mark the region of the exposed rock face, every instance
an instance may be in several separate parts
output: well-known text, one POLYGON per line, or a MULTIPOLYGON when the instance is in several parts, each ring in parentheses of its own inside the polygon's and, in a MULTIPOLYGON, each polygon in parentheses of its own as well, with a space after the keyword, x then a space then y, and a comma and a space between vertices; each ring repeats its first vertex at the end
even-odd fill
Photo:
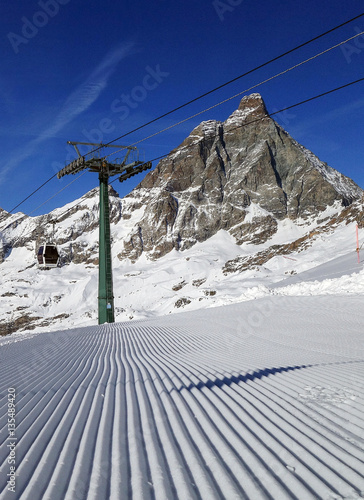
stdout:
POLYGON ((124 251, 120 253, 119 258, 137 259, 144 250, 152 258, 159 258, 173 249, 183 250, 190 247, 198 241, 205 241, 221 229, 229 231, 239 242, 263 243, 276 232, 277 221, 288 217, 292 219, 317 214, 338 200, 344 205, 348 205, 362 194, 362 190, 352 181, 322 162, 310 152, 291 138, 268 114, 260 94, 253 94, 242 99, 239 108, 223 123, 211 120, 203 122, 191 132, 181 145, 170 153, 123 201, 123 218, 136 220, 134 228, 124 241, 124 251))
MULTIPOLYGON (((33 217, 20 213, 12 215, 2 212, 7 215, 0 222, 0 265, 12 248, 25 247, 34 251, 46 241, 55 241, 56 245, 62 248, 62 263, 72 262, 77 263, 98 263, 98 242, 87 239, 87 233, 96 232, 98 236, 99 218, 99 188, 94 188, 79 199, 77 203, 71 209, 59 208, 49 214, 33 217), (52 220, 56 221, 54 234, 52 220)), ((118 194, 110 185, 109 188, 110 212, 110 222, 115 224, 119 222, 121 218, 122 204, 118 194)))

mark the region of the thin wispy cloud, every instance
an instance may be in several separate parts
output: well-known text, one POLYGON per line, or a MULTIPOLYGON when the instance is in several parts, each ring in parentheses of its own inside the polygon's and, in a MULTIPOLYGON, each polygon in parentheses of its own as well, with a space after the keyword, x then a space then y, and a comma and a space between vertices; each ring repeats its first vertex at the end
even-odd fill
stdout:
POLYGON ((134 52, 134 43, 124 43, 106 55, 106 56, 90 75, 67 99, 61 111, 57 117, 54 124, 40 136, 37 140, 43 140, 57 133, 76 117, 87 110, 98 98, 107 85, 110 78, 115 71, 119 63, 128 56, 134 52))
POLYGON ((110 78, 114 73, 121 61, 130 55, 135 52, 134 43, 121 43, 107 54, 86 79, 83 83, 78 86, 68 97, 65 101, 62 108, 52 123, 36 138, 25 145, 24 149, 15 156, 2 168, 1 173, 0 183, 3 181, 6 174, 20 163, 30 157, 37 147, 46 140, 56 135, 66 126, 82 113, 91 107, 99 97, 108 84, 110 78))

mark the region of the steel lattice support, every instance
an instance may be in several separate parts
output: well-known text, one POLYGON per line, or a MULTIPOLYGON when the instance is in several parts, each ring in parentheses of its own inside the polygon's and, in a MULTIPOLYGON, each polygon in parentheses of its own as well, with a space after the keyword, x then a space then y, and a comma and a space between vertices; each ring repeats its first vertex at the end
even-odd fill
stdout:
POLYGON ((98 324, 111 323, 115 322, 114 311, 114 303, 113 286, 112 273, 111 250, 110 224, 109 209, 108 182, 108 174, 100 171, 99 178, 100 183, 99 224, 99 281, 98 304, 98 324))
POLYGON ((100 144, 68 141, 68 143, 74 146, 78 155, 77 159, 73 161, 57 173, 58 179, 69 174, 75 174, 86 169, 91 172, 98 172, 100 184, 100 206, 99 211, 100 215, 99 226, 99 281, 98 304, 98 324, 115 322, 112 270, 110 225, 108 183, 109 177, 115 175, 120 175, 119 181, 122 182, 135 175, 152 167, 152 163, 139 161, 139 159, 130 158, 131 153, 138 153, 137 147, 128 146, 106 145, 100 144), (86 159, 87 155, 82 156, 77 146, 82 145, 97 147, 95 152, 107 147, 121 148, 125 153, 122 162, 112 163, 108 162, 100 153, 96 156, 86 159))

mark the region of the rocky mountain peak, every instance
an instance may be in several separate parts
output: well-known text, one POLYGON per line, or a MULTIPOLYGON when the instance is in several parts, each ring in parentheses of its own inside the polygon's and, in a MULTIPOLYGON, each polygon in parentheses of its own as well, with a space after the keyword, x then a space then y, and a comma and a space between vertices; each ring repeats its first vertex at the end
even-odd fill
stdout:
POLYGON ((159 258, 173 249, 184 250, 199 241, 204 241, 223 228, 234 236, 239 244, 245 242, 262 243, 274 235, 279 220, 303 218, 318 214, 338 201, 343 205, 347 205, 362 195, 362 191, 355 183, 321 161, 312 153, 299 144, 270 117, 260 94, 254 93, 242 99, 237 110, 232 113, 225 122, 207 120, 198 125, 183 142, 158 164, 154 171, 148 174, 135 190, 123 200, 123 217, 130 219, 138 208, 143 207, 143 216, 135 221, 135 227, 124 242, 125 251, 121 252, 120 258, 137 259, 144 250, 152 258, 159 258))
POLYGON ((263 116, 267 114, 267 112, 265 104, 262 97, 259 93, 253 93, 251 94, 243 97, 240 102, 238 109, 238 110, 242 110, 245 111, 249 109, 253 111, 251 112, 261 113, 263 116))
POLYGON ((237 117, 250 120, 258 118, 263 118, 268 115, 268 113, 265 104, 261 95, 257 93, 253 93, 253 94, 243 97, 240 102, 238 109, 232 113, 232 115, 228 118, 227 123, 232 119, 237 117))

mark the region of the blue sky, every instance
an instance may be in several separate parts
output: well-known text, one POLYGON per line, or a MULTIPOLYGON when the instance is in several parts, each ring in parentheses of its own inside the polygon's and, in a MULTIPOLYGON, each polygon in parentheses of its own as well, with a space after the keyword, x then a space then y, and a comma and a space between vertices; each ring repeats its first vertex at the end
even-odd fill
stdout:
MULTIPOLYGON (((0 135, 2 159, 0 166, 0 207, 9 211, 76 156, 68 141, 107 142, 238 76, 323 32, 364 12, 362 1, 315 0, 297 1, 238 0, 186 1, 181 2, 136 0, 120 2, 113 0, 22 0, 15 2, 2 2, 0 9, 0 135)), ((360 83, 274 117, 295 139, 310 149, 321 159, 364 187, 363 121, 364 109, 364 83, 360 83)), ((364 35, 254 90, 261 93, 270 113, 364 76, 364 35)), ((364 30, 364 16, 319 40, 122 139, 119 143, 129 145, 238 93, 364 30)), ((33 215, 46 213, 78 198, 98 184, 97 174, 87 173, 67 187, 74 177, 55 178, 17 210, 33 215), (61 193, 42 206, 62 188, 61 193)), ((193 128, 204 119, 225 120, 238 106, 242 95, 172 129, 138 144, 146 160, 165 154, 180 144, 193 128)), ((127 194, 142 178, 134 176, 129 182, 112 184, 121 195, 127 194)))

